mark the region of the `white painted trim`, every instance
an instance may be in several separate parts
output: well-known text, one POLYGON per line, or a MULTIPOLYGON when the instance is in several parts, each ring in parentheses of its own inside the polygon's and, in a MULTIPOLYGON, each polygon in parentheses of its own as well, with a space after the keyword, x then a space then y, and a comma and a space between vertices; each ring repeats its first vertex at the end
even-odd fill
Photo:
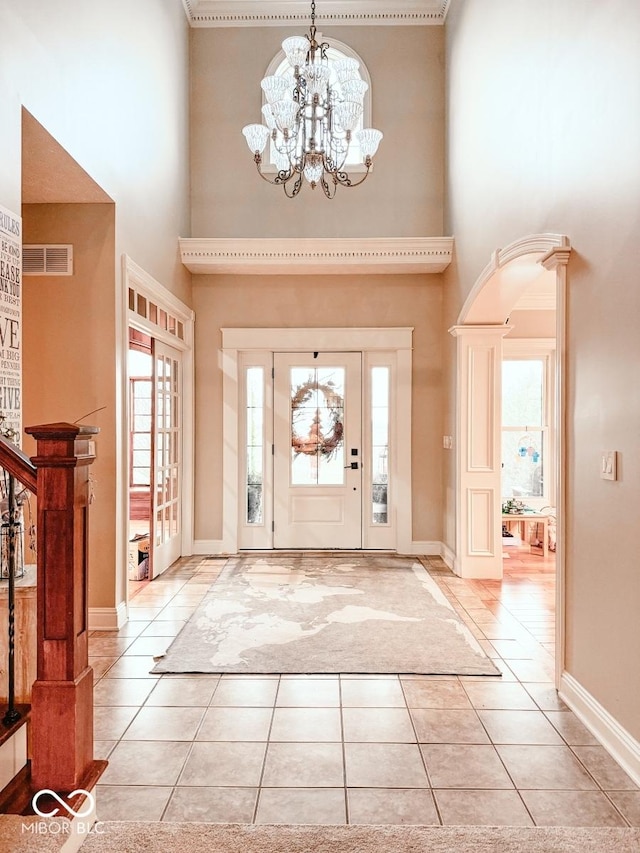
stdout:
POLYGON ((455 572, 456 564, 456 556, 454 552, 444 543, 440 543, 441 546, 440 555, 445 563, 451 570, 455 572))
POLYGON ((320 350, 349 351, 366 350, 370 351, 412 349, 413 327, 392 327, 390 328, 339 328, 221 328, 223 349, 238 350, 274 350, 274 345, 277 352, 320 350), (349 333, 346 347, 345 345, 345 332, 349 333))
POLYGON ((514 311, 536 311, 555 310, 556 306, 556 296, 555 292, 543 292, 525 293, 516 303, 513 308, 514 311))
MULTIPOLYGON (((120 442, 119 471, 123 481, 117 496, 119 506, 128 507, 128 444, 129 438, 128 357, 128 327, 132 326, 180 351, 182 355, 182 486, 181 518, 182 530, 181 553, 186 556, 193 553, 194 524, 195 412, 194 311, 125 254, 122 255, 122 285, 120 293, 121 307, 119 314, 122 326, 118 347, 121 362, 118 374, 122 389, 120 396, 122 408, 118 438, 120 442), (160 308, 173 314, 184 325, 184 340, 157 326, 128 308, 128 292, 130 286, 160 308)), ((126 534, 128 523, 127 513, 118 511, 118 533, 122 537, 118 547, 118 559, 122 559, 122 567, 118 573, 125 580, 121 594, 124 598, 128 587, 127 580, 128 538, 126 534)))
POLYGON ((179 240, 182 262, 193 274, 259 274, 263 275, 328 274, 421 274, 443 272, 451 262, 454 237, 379 238, 185 238, 179 240))
MULTIPOLYGON (((69 830, 68 835, 65 833, 67 839, 60 849, 60 853, 77 853, 83 845, 88 835, 88 828, 91 827, 96 831, 97 814, 96 799, 96 788, 94 785, 89 792, 92 798, 91 803, 91 810, 88 815, 78 816, 68 819, 69 825, 69 830)), ((88 803, 83 803, 82 809, 85 810, 88 803)), ((52 817, 51 822, 57 819, 52 817)))
POLYGON ((194 540, 193 542, 192 555, 222 555, 228 553, 223 548, 223 540, 194 540))
POLYGON ((99 630, 119 630, 127 621, 127 605, 125 601, 121 601, 116 607, 90 607, 88 617, 88 628, 90 631, 99 630))
POLYGON ((238 383, 240 353, 264 350, 272 352, 301 351, 393 351, 396 356, 396 485, 394 504, 397 513, 396 544, 395 550, 400 553, 410 553, 412 539, 411 448, 412 340, 413 329, 407 327, 387 328, 254 328, 222 328, 221 366, 223 374, 223 405, 222 409, 223 431, 223 528, 222 553, 234 553, 238 550, 239 482, 239 416, 238 409, 240 398, 238 383))
POLYGON ((500 442, 502 355, 503 338, 511 329, 506 325, 455 325, 448 330, 456 339, 456 421, 454 446, 456 462, 456 530, 455 534, 456 554, 453 570, 460 576, 466 578, 503 578, 501 527, 499 523, 501 502, 501 463, 500 442))
POLYGON ((413 540, 409 549, 406 553, 413 555, 437 556, 441 556, 443 546, 441 542, 439 541, 413 540))
POLYGON ((27 727, 26 723, 19 727, 0 747, 0 791, 6 787, 22 769, 26 765, 28 757, 27 750, 27 727))
POLYGON ((504 340, 503 347, 503 357, 514 355, 524 355, 528 356, 532 354, 547 355, 556 350, 556 338, 520 338, 507 336, 504 340))
POLYGON ((625 729, 617 721, 572 675, 565 671, 561 676, 559 688, 559 695, 586 727, 629 775, 637 785, 640 785, 640 743, 625 729))
POLYGON ((413 384, 412 369, 412 350, 406 346, 397 348, 395 372, 395 393, 394 414, 395 429, 391 439, 395 441, 395 448, 391 448, 395 455, 395 462, 393 467, 395 478, 395 497, 392 501, 396 522, 396 548, 399 553, 409 552, 413 538, 412 487, 412 388, 413 384))
POLYGON ((555 466, 556 524, 556 592, 555 615, 556 628, 555 661, 555 681, 558 688, 566 663, 566 635, 565 612, 566 590, 566 556, 565 523, 567 508, 566 475, 567 421, 566 379, 567 375, 567 266, 570 252, 563 247, 549 251, 541 260, 541 264, 548 270, 555 270, 556 277, 555 406, 556 430, 555 435, 556 447, 555 466))
MULTIPOLYGON (((190 27, 249 27, 309 25, 309 4, 304 0, 272 0, 267 4, 259 0, 182 0, 190 27)), ((324 0, 318 14, 321 22, 333 25, 428 25, 443 26, 451 0, 351 0, 347 3, 342 0, 324 0)))
MULTIPOLYGON (((570 251, 570 241, 565 235, 555 234, 534 234, 513 242, 505 248, 494 251, 490 261, 478 277, 467 297, 458 317, 457 325, 465 324, 469 314, 478 296, 484 287, 497 271, 511 261, 528 256, 534 256, 535 262, 540 263, 548 269, 544 261, 548 256, 559 250, 567 255, 570 251)), ((495 318, 493 322, 503 322, 505 318, 495 318)))

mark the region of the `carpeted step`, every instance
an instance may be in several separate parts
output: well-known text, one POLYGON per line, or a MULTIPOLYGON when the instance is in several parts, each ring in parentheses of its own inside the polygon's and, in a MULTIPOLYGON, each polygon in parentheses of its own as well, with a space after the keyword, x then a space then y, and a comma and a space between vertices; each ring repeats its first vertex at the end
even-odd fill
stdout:
POLYGON ((453 853, 582 853, 640 853, 640 829, 551 827, 547 828, 505 827, 361 826, 246 826, 234 824, 139 822, 107 822, 98 823, 94 834, 88 837, 81 848, 81 853, 453 853))
POLYGON ((70 827, 70 822, 63 818, 56 821, 56 829, 52 832, 37 832, 38 825, 44 823, 41 818, 32 816, 28 817, 17 815, 0 814, 0 853, 60 853, 69 838, 69 833, 64 829, 70 827))

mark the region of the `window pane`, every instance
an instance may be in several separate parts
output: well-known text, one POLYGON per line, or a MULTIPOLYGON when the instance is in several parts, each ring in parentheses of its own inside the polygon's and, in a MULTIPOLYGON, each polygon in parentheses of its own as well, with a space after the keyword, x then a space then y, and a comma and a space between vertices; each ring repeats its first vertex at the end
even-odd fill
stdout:
POLYGON ((543 475, 544 471, 543 438, 543 431, 531 431, 525 434, 515 431, 503 431, 502 440, 502 495, 506 498, 543 497, 543 475))
POLYGON ((151 417, 146 415, 136 415, 134 418, 134 430, 137 432, 150 432, 151 428, 151 417))
POLYGON ((388 471, 389 435, 389 367, 372 367, 371 372, 371 423, 372 445, 371 468, 371 494, 372 498, 371 519, 373 524, 388 524, 388 471))
POLYGON ((263 512, 262 489, 262 485, 253 485, 249 484, 247 490, 247 522, 250 524, 260 524, 263 520, 263 512))
POLYGON ((344 394, 345 372, 344 367, 324 367, 320 368, 291 368, 291 485, 342 485, 344 481, 344 394))
POLYGON ((534 427, 543 425, 543 359, 521 359, 519 360, 504 360, 502 371, 502 427, 513 426, 534 427))
POLYGON ((151 447, 151 437, 150 433, 133 433, 133 450, 145 450, 150 451, 151 447))
POLYGON ((150 486, 150 471, 149 467, 134 467, 132 470, 132 485, 137 486, 150 486))
POLYGON ((246 483, 246 521, 250 524, 261 524, 263 520, 263 495, 262 488, 264 463, 263 459, 264 381, 264 371, 262 367, 251 367, 246 370, 246 455, 247 462, 246 483))

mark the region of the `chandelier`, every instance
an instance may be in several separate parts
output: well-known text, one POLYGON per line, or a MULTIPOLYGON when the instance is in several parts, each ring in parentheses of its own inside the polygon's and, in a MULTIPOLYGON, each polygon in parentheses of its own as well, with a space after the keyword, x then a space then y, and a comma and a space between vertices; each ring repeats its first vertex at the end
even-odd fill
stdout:
POLYGON ((373 157, 383 136, 381 131, 371 128, 356 130, 363 111, 363 99, 369 85, 359 76, 359 64, 356 59, 346 57, 330 64, 327 54, 330 45, 316 41, 315 0, 311 1, 311 28, 308 35, 289 37, 281 44, 294 75, 269 75, 260 82, 267 102, 261 110, 266 124, 249 124, 242 130, 261 177, 271 184, 282 186, 287 197, 292 198, 299 193, 304 177, 313 190, 319 183, 327 198, 333 198, 338 186, 353 187, 362 183, 371 171, 373 157), (353 181, 344 168, 354 136, 359 144, 366 172, 359 180, 353 181), (270 140, 272 144, 272 158, 277 170, 277 176, 272 180, 262 172, 262 154, 270 140), (336 74, 332 80, 332 68, 336 74))

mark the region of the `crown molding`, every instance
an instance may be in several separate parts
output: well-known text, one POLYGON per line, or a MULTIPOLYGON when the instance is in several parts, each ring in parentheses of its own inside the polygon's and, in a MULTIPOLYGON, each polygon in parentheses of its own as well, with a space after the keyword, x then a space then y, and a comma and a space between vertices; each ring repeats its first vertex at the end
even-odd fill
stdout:
MULTIPOLYGON (((196 28, 205 27, 258 27, 309 24, 310 6, 306 0, 209 0, 182 0, 190 26, 196 28)), ((345 25, 443 25, 451 0, 324 0, 318 15, 318 24, 345 25)))
POLYGON ((451 261, 454 237, 424 237, 420 238, 318 238, 312 239, 256 238, 180 238, 181 262, 194 274, 284 275, 301 274, 426 274, 443 272, 451 261))

